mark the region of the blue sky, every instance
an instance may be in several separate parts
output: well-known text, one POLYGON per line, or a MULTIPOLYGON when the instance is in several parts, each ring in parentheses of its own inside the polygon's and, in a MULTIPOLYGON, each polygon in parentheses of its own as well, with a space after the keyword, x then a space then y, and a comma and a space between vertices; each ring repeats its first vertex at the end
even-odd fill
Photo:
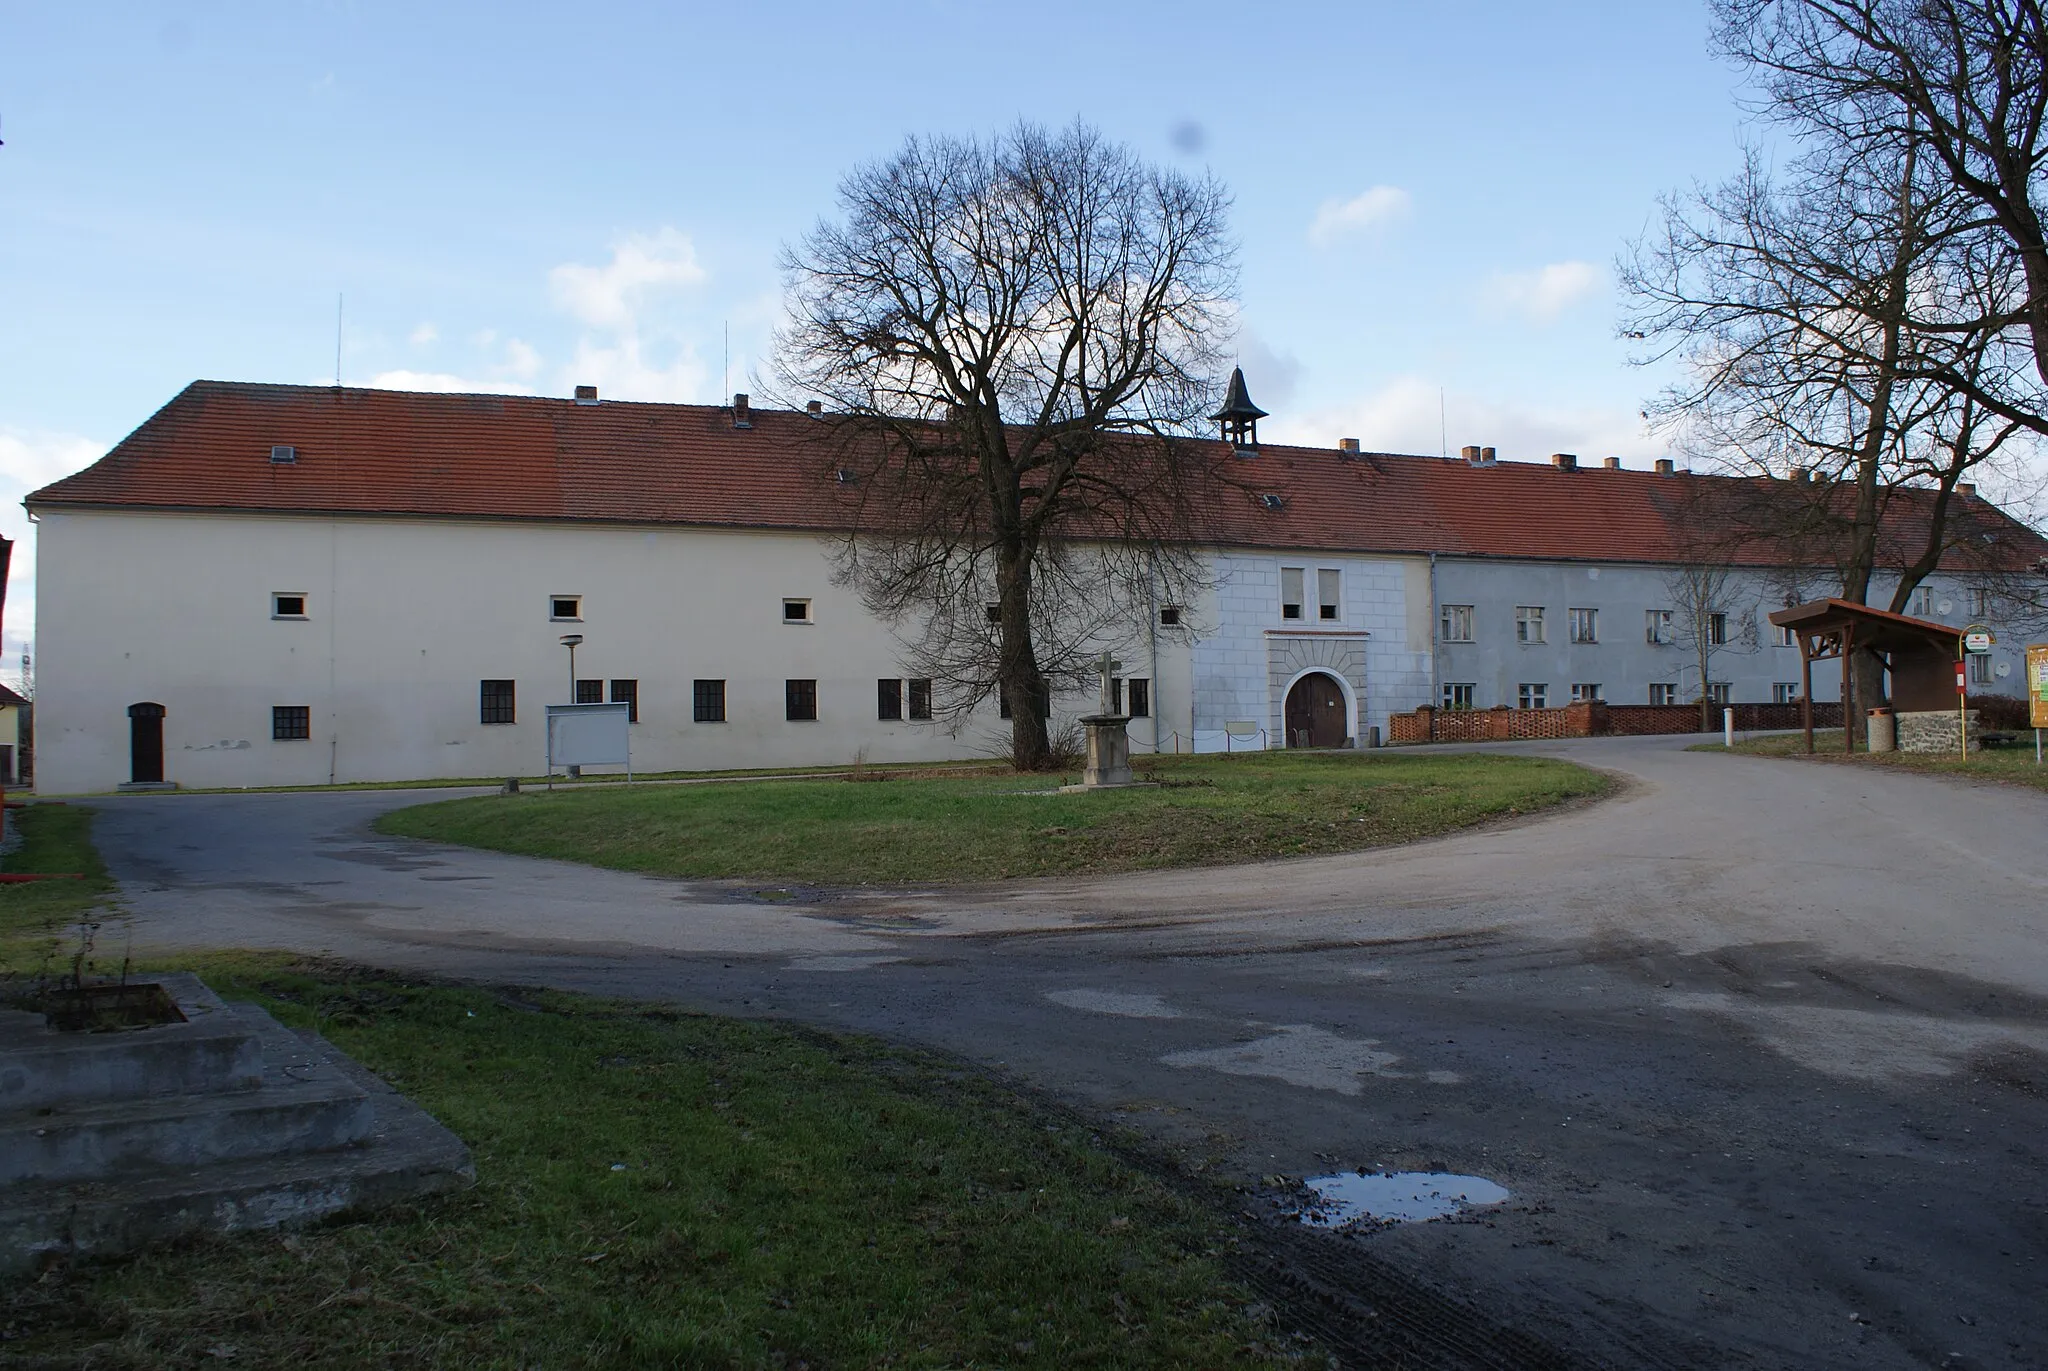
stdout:
MULTIPOLYGON (((765 359, 779 302, 776 249, 832 209, 836 179, 916 132, 984 132, 1017 120, 1087 120, 1159 161, 1210 169, 1232 189, 1242 253, 1242 357, 1270 439, 1436 452, 1441 394, 1450 447, 1483 442, 1524 460, 1559 450, 1645 462, 1660 450, 1636 416, 1657 378, 1629 368, 1614 331, 1613 257, 1652 217, 1659 192, 1734 170, 1741 131, 1736 72, 1709 59, 1701 5, 986 3, 690 5, 303 2, 61 5, 0 1, 0 534, 22 534, 19 495, 94 459, 193 378, 325 383, 335 376, 336 295, 343 297, 341 375, 347 383, 565 393, 587 381, 612 397, 712 402, 765 359)), ((9 588, 5 653, 11 663, 32 623, 32 569, 21 565, 9 588)))

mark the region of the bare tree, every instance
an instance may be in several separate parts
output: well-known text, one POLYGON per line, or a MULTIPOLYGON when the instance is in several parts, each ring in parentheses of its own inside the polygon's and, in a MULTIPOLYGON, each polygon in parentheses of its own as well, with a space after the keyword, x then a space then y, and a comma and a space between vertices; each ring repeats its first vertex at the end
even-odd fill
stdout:
POLYGON ((1669 646, 1689 657, 1689 665, 1698 672, 1701 731, 1711 731, 1714 725, 1713 672, 1716 659, 1729 652, 1755 653, 1760 645, 1756 620, 1757 594, 1746 577, 1722 562, 1687 562, 1673 568, 1664 579, 1665 592, 1673 607, 1669 646))
POLYGON ((820 224, 783 254, 789 324, 777 335, 776 382, 791 398, 821 396, 828 414, 817 430, 848 494, 850 528, 841 570, 937 680, 955 719, 994 693, 1012 717, 1012 761, 1025 770, 1050 765, 1047 719, 1053 683, 1079 680, 1082 656, 1154 597, 1185 604, 1201 569, 1191 550, 1227 449, 1192 438, 1214 392, 1235 284, 1234 245, 1226 230, 1227 195, 1218 183, 1154 167, 1080 123, 1055 133, 1023 123, 993 138, 911 138, 894 157, 856 169, 840 185, 841 219, 820 224))

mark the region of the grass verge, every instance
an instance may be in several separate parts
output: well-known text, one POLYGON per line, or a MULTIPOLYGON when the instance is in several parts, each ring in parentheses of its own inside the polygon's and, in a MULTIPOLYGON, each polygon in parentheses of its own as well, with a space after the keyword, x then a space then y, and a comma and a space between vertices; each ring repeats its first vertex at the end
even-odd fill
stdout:
POLYGON ((92 810, 80 806, 38 804, 6 813, 7 824, 19 837, 19 846, 0 859, 0 870, 10 873, 78 873, 82 879, 0 884, 0 975, 23 976, 68 969, 71 954, 79 950, 78 927, 111 897, 115 887, 91 840, 92 810))
POLYGON ((480 1182, 473 1190, 413 1209, 54 1270, 5 1290, 0 1365, 14 1367, 306 1366, 623 1367, 1135 1367, 1287 1364, 1222 1266, 1231 1239, 1212 1209, 1117 1156, 1078 1122, 944 1059, 867 1040, 559 994, 446 987, 247 957, 202 959, 196 967, 226 996, 259 1000, 289 1023, 316 1027, 433 1112, 474 1148, 480 1182))
POLYGON ((1157 786, 1081 794, 1048 793, 1062 778, 1010 775, 936 779, 868 778, 477 797, 396 810, 376 820, 380 832, 666 875, 781 880, 819 884, 961 882, 1217 864, 1350 851, 1417 839, 1606 792, 1611 782, 1598 772, 1553 759, 1479 754, 1419 755, 1273 752, 1228 756, 1136 758, 1139 775, 1157 786))
MULTIPOLYGON (((1782 734, 1750 739, 1736 744, 1733 751, 1742 755, 1778 757, 1900 770, 1999 782, 2048 791, 2048 765, 2037 765, 2030 733, 2024 747, 1999 747, 1971 754, 1967 762, 1957 757, 1910 753, 1845 753, 1842 729, 1815 731, 1815 751, 1809 759, 1802 734, 1782 734)), ((1720 744, 1698 744, 1688 751, 1717 752, 1729 751, 1720 744)))

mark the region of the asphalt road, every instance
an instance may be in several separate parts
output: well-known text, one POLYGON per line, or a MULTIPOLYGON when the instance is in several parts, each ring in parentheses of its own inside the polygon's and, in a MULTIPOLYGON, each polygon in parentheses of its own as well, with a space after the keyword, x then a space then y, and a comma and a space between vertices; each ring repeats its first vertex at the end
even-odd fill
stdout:
POLYGON ((1681 740, 1582 740, 1527 748, 1611 769, 1626 782, 1615 798, 1560 814, 1384 852, 1174 874, 951 891, 811 891, 658 880, 378 837, 367 826, 377 813, 449 792, 125 797, 100 801, 99 842, 124 885, 137 944, 274 946, 447 974, 675 1000, 712 1011, 780 1016, 931 1044, 1014 1075, 1093 1115, 1132 1125, 1191 1171, 1234 1179, 1255 1222, 1247 1269, 1291 1318, 1339 1349, 1395 1345, 1423 1366, 2048 1367, 2048 949, 2048 795, 1988 785, 1683 751, 1681 740), (1350 1169, 1446 1170, 1495 1180, 1512 1198, 1453 1220, 1332 1236, 1291 1221, 1294 1179, 1350 1169))

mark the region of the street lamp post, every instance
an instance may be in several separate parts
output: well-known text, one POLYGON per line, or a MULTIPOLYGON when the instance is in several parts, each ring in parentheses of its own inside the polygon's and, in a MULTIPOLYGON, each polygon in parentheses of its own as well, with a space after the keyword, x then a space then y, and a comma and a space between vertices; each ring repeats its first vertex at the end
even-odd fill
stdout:
POLYGON ((569 666, 569 691, 566 703, 577 703, 575 660, 576 647, 584 641, 584 635, 577 633, 562 634, 559 640, 568 650, 569 666))

